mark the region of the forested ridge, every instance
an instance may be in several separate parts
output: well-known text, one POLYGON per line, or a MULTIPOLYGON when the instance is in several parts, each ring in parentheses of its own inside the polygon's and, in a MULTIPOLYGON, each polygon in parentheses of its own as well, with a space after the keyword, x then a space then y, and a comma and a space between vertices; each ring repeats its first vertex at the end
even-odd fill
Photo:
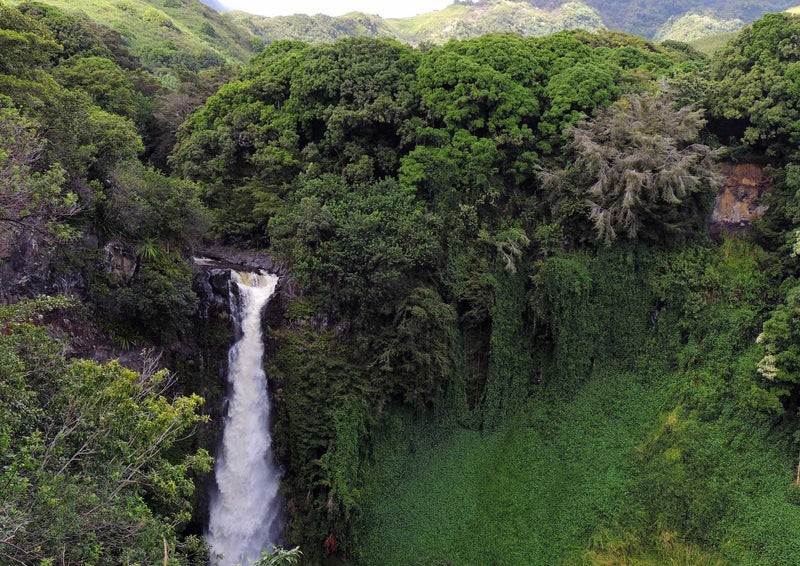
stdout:
POLYGON ((528 37, 541 36, 563 30, 580 29, 592 31, 604 28, 642 35, 648 39, 688 41, 735 30, 769 12, 785 10, 794 6, 793 0, 740 1, 686 0, 659 2, 648 0, 547 0, 457 0, 444 8, 403 18, 382 18, 378 15, 354 12, 337 17, 299 14, 275 17, 266 17, 240 12, 231 12, 230 17, 237 23, 268 42, 284 39, 294 39, 313 43, 328 42, 346 37, 359 36, 392 38, 415 44, 426 42, 443 43, 450 39, 469 39, 485 33, 513 33, 528 37))
POLYGON ((0 526, 0 564, 208 564, 202 524, 212 458, 224 388, 219 372, 232 330, 201 315, 192 256, 211 245, 265 253, 285 267, 280 314, 270 314, 267 372, 273 397, 273 450, 283 468, 284 546, 300 548, 306 564, 791 564, 800 562, 799 304, 800 196, 800 17, 771 13, 746 27, 711 58, 678 41, 656 43, 617 31, 564 31, 536 38, 496 34, 416 48, 392 39, 350 38, 327 44, 274 40, 243 66, 224 56, 201 63, 176 46, 160 66, 146 40, 134 45, 120 32, 46 3, 0 4, 0 526), (711 231, 708 223, 723 180, 720 163, 756 166, 770 182, 751 224, 711 231))

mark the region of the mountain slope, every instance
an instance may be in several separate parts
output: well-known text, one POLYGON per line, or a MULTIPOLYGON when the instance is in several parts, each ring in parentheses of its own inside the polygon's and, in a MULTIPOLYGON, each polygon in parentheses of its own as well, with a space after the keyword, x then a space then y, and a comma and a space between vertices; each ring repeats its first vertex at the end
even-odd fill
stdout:
POLYGON ((530 3, 511 0, 496 0, 474 4, 455 3, 443 9, 407 18, 384 19, 379 16, 355 12, 338 17, 333 17, 320 14, 313 16, 300 14, 292 16, 267 17, 237 12, 230 13, 233 20, 268 42, 283 39, 293 39, 316 43, 334 41, 343 37, 363 36, 368 37, 389 37, 415 44, 423 42, 443 43, 450 39, 466 39, 488 33, 513 33, 528 37, 542 36, 566 29, 583 29, 594 31, 604 27, 600 14, 582 2, 557 3, 553 6, 535 6, 530 3))
POLYGON ((220 12, 224 12, 229 10, 222 3, 217 0, 199 0, 207 6, 220 12))
POLYGON ((322 14, 312 15, 299 14, 293 16, 265 17, 242 12, 230 12, 232 21, 268 42, 284 39, 290 39, 315 43, 331 42, 346 37, 395 37, 396 33, 386 20, 376 15, 369 15, 358 12, 354 12, 337 17, 333 17, 322 14))
POLYGON ((601 14, 605 23, 609 28, 621 30, 653 38, 660 28, 671 18, 694 13, 707 13, 718 19, 740 19, 746 22, 753 21, 768 12, 782 11, 796 3, 792 0, 674 0, 670 2, 655 0, 587 0, 587 4, 597 9, 601 14))
POLYGON ((574 1, 546 0, 460 0, 443 9, 405 18, 385 19, 379 16, 355 12, 336 17, 321 14, 266 17, 240 12, 219 12, 227 9, 220 0, 88 0, 78 6, 68 0, 47 0, 47 3, 69 11, 81 11, 98 23, 116 30, 149 70, 164 76, 175 69, 197 70, 212 67, 227 61, 246 61, 266 43, 283 39, 291 39, 314 43, 327 43, 346 37, 376 37, 393 38, 413 44, 428 42, 441 44, 451 39, 466 39, 487 33, 513 33, 528 37, 542 36, 566 29, 584 29, 590 31, 606 28, 634 33, 658 40, 690 41, 721 33, 730 32, 768 11, 779 11, 792 6, 796 0, 771 0, 723 2, 719 0, 678 0, 669 4, 650 0, 590 0, 574 1))
POLYGON ((687 42, 720 34, 733 32, 746 25, 741 19, 721 20, 706 14, 687 14, 683 16, 671 18, 661 27, 654 37, 655 41, 673 40, 687 42))
POLYGON ((605 27, 661 40, 670 39, 688 41, 714 34, 732 31, 770 11, 781 11, 793 5, 796 0, 771 0, 723 2, 719 0, 680 0, 668 3, 651 0, 588 0, 578 1, 540 0, 461 0, 443 9, 406 18, 384 19, 376 15, 352 13, 340 17, 297 15, 271 18, 238 12, 232 14, 233 19, 268 42, 280 39, 294 39, 317 43, 335 40, 346 36, 391 37, 411 43, 431 42, 442 43, 450 39, 465 39, 486 33, 517 33, 524 36, 540 36, 566 29, 584 29, 592 31, 605 27))
POLYGON ((97 23, 115 29, 121 36, 133 54, 141 58, 143 65, 151 71, 164 75, 175 69, 198 70, 217 66, 223 62, 246 61, 253 55, 255 45, 251 43, 251 34, 233 22, 227 14, 221 14, 196 0, 85 0, 79 4, 68 0, 47 0, 45 3, 69 12, 81 12, 97 23))
POLYGON ((727 44, 739 34, 735 31, 733 32, 723 33, 715 35, 710 35, 689 42, 690 45, 699 51, 708 55, 711 55, 727 44))
POLYGON ((595 31, 604 27, 600 14, 582 2, 567 2, 553 9, 535 7, 529 3, 510 0, 499 1, 468 5, 455 3, 442 10, 408 18, 387 20, 401 40, 417 43, 424 41, 431 41, 441 43, 450 39, 466 39, 487 33, 516 33, 525 37, 542 36, 566 29, 584 29, 590 31, 595 31))

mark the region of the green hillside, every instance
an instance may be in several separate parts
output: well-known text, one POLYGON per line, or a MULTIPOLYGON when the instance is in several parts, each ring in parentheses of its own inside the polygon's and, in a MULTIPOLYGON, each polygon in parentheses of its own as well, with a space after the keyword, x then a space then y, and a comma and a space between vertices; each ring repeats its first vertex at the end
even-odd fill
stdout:
POLYGON ((486 33, 513 33, 528 37, 540 36, 566 29, 598 30, 604 26, 598 13, 581 2, 569 2, 555 9, 544 9, 535 7, 527 3, 513 0, 497 0, 478 5, 453 4, 441 10, 430 12, 407 18, 385 19, 375 15, 353 13, 338 17, 299 15, 271 18, 236 12, 231 13, 232 19, 268 42, 283 39, 292 39, 316 43, 329 42, 345 37, 389 37, 415 44, 423 42, 443 43, 450 39, 466 39, 486 33))
POLYGON ((443 43, 450 39, 466 39, 486 33, 515 33, 527 37, 540 36, 566 29, 598 30, 604 28, 632 32, 661 41, 667 39, 687 41, 734 30, 768 10, 781 10, 792 4, 791 0, 766 0, 754 3, 685 0, 668 4, 637 0, 610 2, 602 0, 531 2, 520 0, 489 0, 457 2, 443 9, 407 18, 384 19, 379 16, 356 12, 337 17, 318 14, 266 17, 239 12, 220 13, 195 0, 89 0, 78 5, 67 0, 51 0, 50 4, 69 10, 85 12, 92 20, 117 30, 129 45, 134 54, 141 56, 146 67, 154 71, 183 66, 195 69, 213 66, 221 61, 245 61, 265 43, 285 39, 291 39, 315 43, 330 42, 346 37, 390 37, 414 44, 425 42, 443 43))
POLYGON ((511 0, 500 0, 475 5, 453 4, 442 10, 402 19, 391 19, 387 21, 395 32, 397 38, 412 43, 429 42, 442 43, 450 39, 466 39, 487 33, 513 33, 528 37, 536 37, 568 29, 583 29, 589 31, 595 31, 604 27, 601 17, 597 12, 581 2, 567 2, 555 9, 549 10, 535 7, 528 3, 511 0))
POLYGON ((711 55, 727 44, 738 35, 738 32, 727 32, 729 33, 718 34, 700 38, 689 42, 690 45, 699 51, 708 55, 711 55))
POLYGON ((680 17, 671 18, 656 34, 654 38, 655 41, 673 40, 677 41, 688 42, 720 34, 734 32, 746 24, 740 19, 726 20, 721 20, 705 14, 688 14, 680 17))
POLYGON ((388 23, 378 16, 355 12, 338 17, 333 17, 321 14, 312 16, 301 14, 291 16, 270 18, 239 12, 228 13, 232 21, 268 42, 284 39, 300 40, 312 43, 331 42, 346 37, 362 36, 367 37, 394 37, 394 32, 388 23))
POLYGON ((330 42, 346 37, 390 37, 414 44, 425 42, 443 43, 450 39, 466 39, 486 33, 515 33, 527 37, 540 36, 566 29, 581 29, 592 31, 605 28, 636 33, 659 40, 689 41, 734 30, 765 12, 786 9, 793 0, 764 0, 755 3, 685 0, 675 3, 655 3, 648 0, 628 0, 621 2, 602 0, 531 2, 520 0, 489 0, 457 2, 443 9, 407 18, 384 19, 379 16, 356 12, 337 17, 322 15, 298 15, 278 17, 265 17, 239 12, 220 13, 196 0, 89 0, 78 5, 68 0, 47 0, 50 4, 72 11, 84 12, 94 21, 118 31, 134 53, 141 57, 146 68, 163 73, 167 68, 186 67, 194 70, 214 66, 223 61, 245 61, 267 43, 283 39, 291 39, 315 43, 330 42))
POLYGON ((249 59, 259 46, 249 32, 233 23, 229 16, 219 13, 196 0, 87 0, 77 3, 67 0, 47 0, 45 3, 72 13, 82 13, 98 24, 104 25, 118 32, 133 54, 139 57, 148 70, 163 75, 174 69, 184 68, 193 71, 214 67, 227 62, 243 62, 249 59))
POLYGON ((703 37, 733 31, 769 11, 780 11, 790 6, 794 0, 763 0, 759 2, 704 0, 683 0, 668 3, 649 0, 601 0, 530 2, 523 0, 482 0, 456 2, 443 9, 405 18, 384 19, 376 15, 353 13, 338 17, 298 15, 273 18, 233 12, 232 19, 267 42, 283 39, 293 39, 315 43, 334 41, 344 37, 391 37, 414 44, 429 42, 440 44, 450 39, 466 39, 486 33, 515 33, 527 37, 540 36, 566 29, 581 29, 592 31, 605 28, 639 34, 658 41, 667 40, 691 41, 703 37))
POLYGON ((689 14, 708 14, 719 20, 729 20, 740 19, 746 22, 753 21, 766 13, 782 11, 795 4, 794 0, 674 0, 667 2, 659 0, 587 0, 587 4, 595 8, 602 14, 604 21, 609 28, 623 30, 650 38, 655 36, 659 30, 670 18, 683 16, 689 14))

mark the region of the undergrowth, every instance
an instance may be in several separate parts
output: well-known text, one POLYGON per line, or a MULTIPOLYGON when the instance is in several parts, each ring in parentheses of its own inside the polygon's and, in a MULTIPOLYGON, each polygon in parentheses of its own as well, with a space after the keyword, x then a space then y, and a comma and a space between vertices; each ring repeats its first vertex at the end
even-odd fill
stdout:
POLYGON ((392 413, 373 436, 373 454, 367 472, 359 560, 361 564, 545 565, 558 564, 800 564, 800 543, 792 534, 800 530, 800 514, 791 490, 796 449, 790 433, 794 426, 782 414, 778 401, 754 370, 764 350, 755 341, 772 297, 768 278, 762 270, 764 252, 744 240, 733 239, 654 253, 638 247, 610 252, 568 254, 543 268, 533 305, 547 305, 536 331, 535 367, 543 378, 532 386, 527 407, 502 429, 492 433, 446 425, 420 414, 392 413), (580 308, 559 308, 558 294, 569 293, 580 308))

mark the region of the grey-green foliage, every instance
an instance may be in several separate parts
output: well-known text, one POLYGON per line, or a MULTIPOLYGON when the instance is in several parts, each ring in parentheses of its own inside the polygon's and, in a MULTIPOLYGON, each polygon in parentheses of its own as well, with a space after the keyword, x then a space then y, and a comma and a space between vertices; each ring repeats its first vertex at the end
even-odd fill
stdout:
POLYGON ((678 109, 671 94, 667 90, 657 93, 647 93, 623 98, 592 120, 583 122, 567 131, 572 140, 575 162, 570 169, 569 180, 584 192, 597 239, 609 246, 620 234, 632 240, 642 237, 658 241, 683 234, 696 222, 720 180, 715 164, 719 152, 697 142, 700 131, 705 124, 702 111, 686 106, 678 109))

